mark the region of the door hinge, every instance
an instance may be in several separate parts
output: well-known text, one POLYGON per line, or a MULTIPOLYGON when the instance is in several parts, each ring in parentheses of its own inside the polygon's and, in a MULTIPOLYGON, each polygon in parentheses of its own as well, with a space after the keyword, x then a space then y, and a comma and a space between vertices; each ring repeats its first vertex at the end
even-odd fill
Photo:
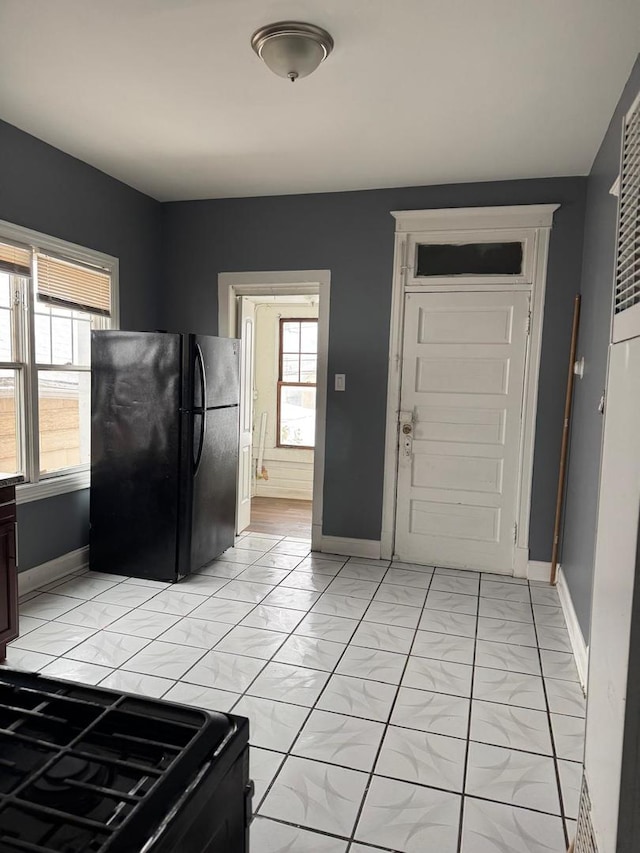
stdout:
POLYGON ((598 405, 598 412, 603 415, 604 415, 606 406, 606 389, 605 389, 602 394, 598 405))
POLYGON ((531 320, 532 314, 530 309, 529 311, 526 318, 525 327, 525 332, 528 336, 529 335, 531 330, 531 320))
POLYGON ((515 524, 514 522, 513 533, 513 541, 515 545, 517 542, 518 530, 518 526, 517 521, 515 524))
POLYGON ((21 289, 15 289, 13 295, 13 301, 14 305, 19 306, 24 305, 24 295, 21 289))

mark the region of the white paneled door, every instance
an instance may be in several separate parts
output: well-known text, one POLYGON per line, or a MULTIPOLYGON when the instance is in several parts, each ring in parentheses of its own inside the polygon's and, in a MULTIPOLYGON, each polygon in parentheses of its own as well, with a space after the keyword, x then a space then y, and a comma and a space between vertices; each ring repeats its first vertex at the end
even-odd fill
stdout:
POLYGON ((524 379, 530 304, 529 292, 489 292, 410 293, 406 295, 403 350, 395 550, 396 558, 407 562, 512 573, 514 565, 524 379))
POLYGON ((241 342, 240 363, 240 397, 239 418, 240 424, 239 461, 237 495, 236 532, 239 534, 249 526, 251 518, 252 476, 252 449, 254 370, 255 310, 255 303, 247 297, 238 297, 238 336, 241 342))

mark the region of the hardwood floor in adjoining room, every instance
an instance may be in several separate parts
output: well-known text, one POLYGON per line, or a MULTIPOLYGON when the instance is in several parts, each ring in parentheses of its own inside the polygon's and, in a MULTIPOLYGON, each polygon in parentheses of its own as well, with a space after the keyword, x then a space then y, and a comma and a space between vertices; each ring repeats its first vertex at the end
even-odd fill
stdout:
POLYGON ((312 502, 303 500, 262 497, 255 497, 252 499, 251 522, 247 532, 267 533, 282 536, 287 536, 299 538, 311 538, 312 502))

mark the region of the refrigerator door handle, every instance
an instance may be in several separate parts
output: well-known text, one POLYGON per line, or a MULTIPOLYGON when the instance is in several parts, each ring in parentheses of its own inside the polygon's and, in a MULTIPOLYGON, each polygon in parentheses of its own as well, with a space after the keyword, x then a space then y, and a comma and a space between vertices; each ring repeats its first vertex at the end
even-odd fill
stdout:
POLYGON ((207 401, 207 393, 206 372, 204 359, 201 347, 197 343, 196 348, 196 356, 200 369, 200 378, 201 406, 205 412, 208 406, 207 401))
POLYGON ((198 450, 194 462, 194 476, 197 474, 200 464, 202 456, 204 444, 206 428, 206 416, 207 418, 206 410, 194 412, 194 416, 200 416, 201 421, 198 450))
POLYGON ((206 390, 206 381, 205 366, 202 351, 200 346, 196 344, 196 356, 200 369, 201 410, 194 409, 194 415, 198 413, 201 417, 201 423, 198 449, 194 463, 194 476, 198 471, 202 457, 206 428, 207 409, 206 390))

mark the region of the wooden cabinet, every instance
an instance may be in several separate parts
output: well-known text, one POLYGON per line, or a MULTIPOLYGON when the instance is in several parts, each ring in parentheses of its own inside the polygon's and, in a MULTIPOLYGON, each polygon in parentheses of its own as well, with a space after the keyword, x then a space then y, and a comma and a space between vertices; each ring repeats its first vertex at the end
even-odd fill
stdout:
POLYGON ((16 517, 15 486, 0 487, 0 662, 6 658, 6 644, 18 636, 18 596, 17 573, 16 534, 16 517))

